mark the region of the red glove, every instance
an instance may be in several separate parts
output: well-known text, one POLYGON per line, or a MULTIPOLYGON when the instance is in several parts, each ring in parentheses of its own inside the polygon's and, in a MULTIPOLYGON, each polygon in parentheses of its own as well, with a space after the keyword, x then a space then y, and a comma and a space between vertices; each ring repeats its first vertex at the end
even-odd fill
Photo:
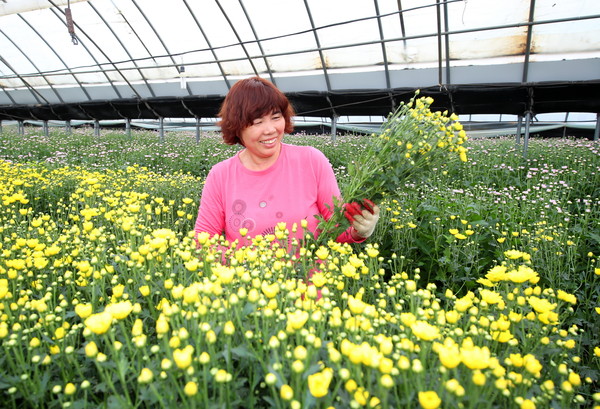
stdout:
POLYGON ((353 203, 346 203, 344 206, 345 211, 344 214, 347 219, 351 224, 354 220, 354 216, 362 213, 362 209, 360 205, 356 202, 351 202, 353 203))
POLYGON ((371 200, 363 198, 362 205, 356 202, 349 203, 344 205, 345 210, 344 215, 349 221, 358 236, 364 239, 370 237, 375 229, 379 216, 379 207, 374 204, 371 200))
POLYGON ((365 209, 369 211, 372 214, 374 214, 374 210, 375 204, 371 200, 367 199, 363 199, 362 205, 356 202, 346 203, 344 206, 345 211, 344 214, 345 216, 351 224, 354 222, 354 216, 358 215, 362 215, 362 211, 365 209))
POLYGON ((376 206, 371 200, 367 199, 363 199, 362 203, 363 207, 367 209, 371 214, 374 214, 375 210, 375 206, 376 206))

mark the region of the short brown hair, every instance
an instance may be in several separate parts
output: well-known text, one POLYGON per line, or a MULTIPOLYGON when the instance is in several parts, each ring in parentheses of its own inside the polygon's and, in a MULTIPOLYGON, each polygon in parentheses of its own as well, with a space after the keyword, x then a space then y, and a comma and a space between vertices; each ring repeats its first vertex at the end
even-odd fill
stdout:
POLYGON ((292 118, 295 114, 293 108, 285 95, 272 83, 259 77, 252 77, 236 82, 229 91, 224 100, 218 115, 221 120, 217 123, 221 128, 223 140, 228 145, 243 144, 240 137, 241 131, 251 125, 254 120, 275 111, 280 111, 284 118, 286 124, 284 132, 289 133, 293 131, 292 118))

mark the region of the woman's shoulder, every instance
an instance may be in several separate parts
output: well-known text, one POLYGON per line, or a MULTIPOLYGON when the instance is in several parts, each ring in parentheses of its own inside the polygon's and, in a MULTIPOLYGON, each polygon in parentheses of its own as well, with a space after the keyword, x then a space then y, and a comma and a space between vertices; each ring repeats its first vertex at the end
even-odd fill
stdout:
POLYGON ((232 156, 213 165, 209 173, 215 175, 226 174, 230 172, 236 165, 239 160, 237 152, 236 154, 232 156))
POLYGON ((318 149, 314 147, 310 146, 298 145, 284 144, 285 148, 289 151, 291 155, 295 155, 297 157, 302 160, 321 160, 326 159, 325 155, 318 149))

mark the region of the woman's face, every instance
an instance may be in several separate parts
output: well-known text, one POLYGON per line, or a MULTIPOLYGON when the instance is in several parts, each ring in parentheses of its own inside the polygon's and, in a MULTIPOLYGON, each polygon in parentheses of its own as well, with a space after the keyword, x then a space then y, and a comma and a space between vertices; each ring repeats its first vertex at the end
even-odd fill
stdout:
POLYGON ((241 131, 240 137, 244 146, 247 150, 249 154, 257 158, 268 158, 278 153, 283 136, 285 127, 285 119, 280 111, 273 111, 271 113, 255 119, 252 124, 241 131))

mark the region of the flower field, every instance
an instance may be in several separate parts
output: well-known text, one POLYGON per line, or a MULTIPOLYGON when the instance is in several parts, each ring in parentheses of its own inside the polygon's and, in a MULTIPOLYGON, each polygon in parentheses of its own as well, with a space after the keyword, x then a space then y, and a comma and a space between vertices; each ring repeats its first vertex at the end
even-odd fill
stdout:
MULTIPOLYGON (((31 130, 23 137, 4 127, 0 144, 0 406, 10 408, 151 408, 476 408, 579 408, 599 406, 600 318, 600 144, 584 140, 530 140, 527 159, 512 139, 468 140, 468 162, 449 162, 383 199, 381 220, 373 237, 364 245, 288 241, 288 232, 303 225, 278 226, 273 235, 254 238, 249 248, 201 236, 202 248, 197 248, 192 233, 203 179, 213 164, 231 155, 237 148, 223 145, 217 135, 204 135, 198 144, 187 134, 168 134, 163 145, 153 133, 139 132, 130 137, 117 132, 96 137, 87 129, 68 135, 54 130, 47 138, 31 130)), ((337 145, 320 135, 287 136, 285 142, 314 145, 329 157, 341 186, 347 182, 349 160, 365 141, 363 136, 338 137, 337 145)))

